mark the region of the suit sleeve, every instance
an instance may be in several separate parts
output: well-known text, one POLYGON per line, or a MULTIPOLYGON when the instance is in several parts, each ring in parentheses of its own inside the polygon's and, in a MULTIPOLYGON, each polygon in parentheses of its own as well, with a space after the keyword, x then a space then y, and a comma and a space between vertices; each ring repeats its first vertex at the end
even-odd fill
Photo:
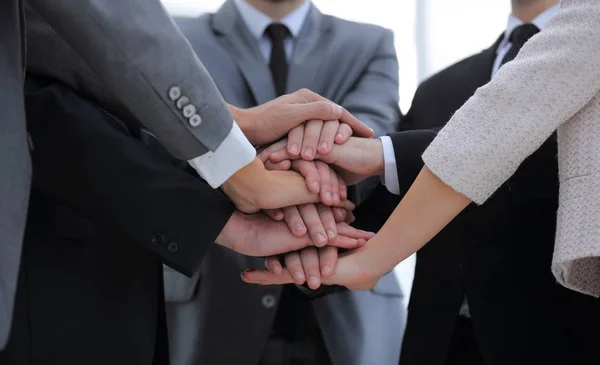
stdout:
POLYGON ((396 167, 398 174, 398 182, 401 196, 407 192, 421 170, 424 164, 421 155, 437 135, 437 131, 433 129, 431 130, 416 130, 397 132, 392 133, 389 135, 392 141, 394 148, 394 153, 396 161, 396 167))
POLYGON ((396 130, 401 116, 399 105, 399 86, 398 63, 393 34, 390 30, 385 30, 378 46, 367 68, 351 91, 344 96, 340 104, 375 131, 375 136, 381 136, 396 130))
MULTIPOLYGON (((158 0, 134 0, 120 1, 98 0, 28 0, 33 9, 64 38, 100 78, 109 91, 121 102, 130 113, 153 132, 172 155, 182 160, 192 160, 209 152, 215 152, 232 130, 233 119, 214 83, 186 40, 158 0)), ((248 160, 255 156, 229 156, 229 160, 235 159, 248 160)))
POLYGON ((452 188, 479 204, 485 202, 517 169, 524 159, 536 151, 551 134, 581 110, 600 90, 600 4, 596 1, 571 0, 562 2, 560 12, 551 19, 545 29, 526 43, 514 61, 503 66, 490 83, 480 89, 461 107, 423 155, 424 160, 431 171, 452 188))
POLYGON ((27 95, 28 128, 33 141, 32 159, 34 167, 33 186, 67 205, 84 216, 101 225, 106 225, 131 237, 133 242, 142 245, 159 255, 164 263, 187 275, 191 275, 228 220, 234 208, 226 197, 186 171, 173 165, 171 157, 166 153, 158 153, 130 135, 121 123, 96 105, 81 98, 67 88, 54 84, 27 95))

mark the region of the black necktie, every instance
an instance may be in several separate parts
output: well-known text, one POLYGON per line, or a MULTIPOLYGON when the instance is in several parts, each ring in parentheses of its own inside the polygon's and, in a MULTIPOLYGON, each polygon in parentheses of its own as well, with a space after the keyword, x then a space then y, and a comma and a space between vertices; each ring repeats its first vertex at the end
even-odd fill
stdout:
POLYGON ((540 31, 538 27, 532 24, 527 23, 519 26, 514 29, 510 35, 509 39, 511 43, 511 47, 503 59, 501 65, 513 60, 517 55, 524 44, 532 37, 540 31))
POLYGON ((267 27, 265 32, 272 42, 272 47, 269 65, 271 71, 276 92, 278 97, 285 94, 286 90, 288 70, 288 64, 284 44, 285 38, 289 33, 289 29, 284 25, 280 23, 272 23, 267 27))

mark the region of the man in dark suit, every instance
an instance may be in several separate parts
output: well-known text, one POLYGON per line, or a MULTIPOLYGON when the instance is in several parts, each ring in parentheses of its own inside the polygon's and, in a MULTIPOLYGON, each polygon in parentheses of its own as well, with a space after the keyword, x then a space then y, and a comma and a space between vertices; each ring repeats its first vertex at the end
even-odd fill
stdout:
POLYGON ((247 216, 236 211, 228 198, 200 180, 186 163, 172 158, 152 135, 139 131, 136 122, 117 119, 97 105, 56 81, 30 77, 27 84, 28 131, 36 142, 31 154, 34 170, 31 199, 12 332, 6 348, 0 355, 0 364, 169 364, 162 278, 162 262, 189 276, 194 272, 209 246, 208 242, 214 242, 247 254, 262 255, 281 244, 281 252, 302 248, 311 242, 309 237, 294 238, 285 224, 260 215, 247 216))

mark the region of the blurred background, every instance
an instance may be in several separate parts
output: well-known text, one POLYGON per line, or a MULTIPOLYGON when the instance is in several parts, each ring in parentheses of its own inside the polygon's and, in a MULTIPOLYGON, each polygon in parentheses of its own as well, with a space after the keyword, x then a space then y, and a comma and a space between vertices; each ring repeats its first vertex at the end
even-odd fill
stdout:
MULTIPOLYGON (((394 31, 396 47, 400 66, 400 105, 403 112, 407 112, 418 83, 435 72, 469 55, 491 46, 491 42, 497 38, 505 27, 507 17, 510 12, 510 3, 505 0, 400 0, 313 0, 314 4, 324 13, 351 20, 381 25, 394 31)), ((175 16, 196 16, 202 13, 216 11, 225 0, 163 0, 167 8, 175 16)), ((395 268, 405 293, 409 293, 412 282, 414 266, 414 256, 395 268)), ((407 295, 405 303, 409 303, 407 295)))

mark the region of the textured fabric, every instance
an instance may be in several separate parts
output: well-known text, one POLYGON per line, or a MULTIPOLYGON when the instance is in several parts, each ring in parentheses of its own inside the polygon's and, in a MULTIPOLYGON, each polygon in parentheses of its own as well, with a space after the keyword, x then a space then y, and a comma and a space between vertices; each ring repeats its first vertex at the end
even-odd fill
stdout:
POLYGON ((423 159, 432 172, 453 188, 479 204, 485 202, 503 182, 511 176, 524 159, 532 153, 558 128, 560 192, 556 241, 552 269, 558 281, 569 288, 600 297, 600 185, 598 181, 600 175, 600 55, 600 2, 584 0, 564 0, 560 11, 548 24, 544 31, 530 40, 523 48, 516 59, 502 68, 491 83, 482 88, 461 108, 424 153, 423 159))

